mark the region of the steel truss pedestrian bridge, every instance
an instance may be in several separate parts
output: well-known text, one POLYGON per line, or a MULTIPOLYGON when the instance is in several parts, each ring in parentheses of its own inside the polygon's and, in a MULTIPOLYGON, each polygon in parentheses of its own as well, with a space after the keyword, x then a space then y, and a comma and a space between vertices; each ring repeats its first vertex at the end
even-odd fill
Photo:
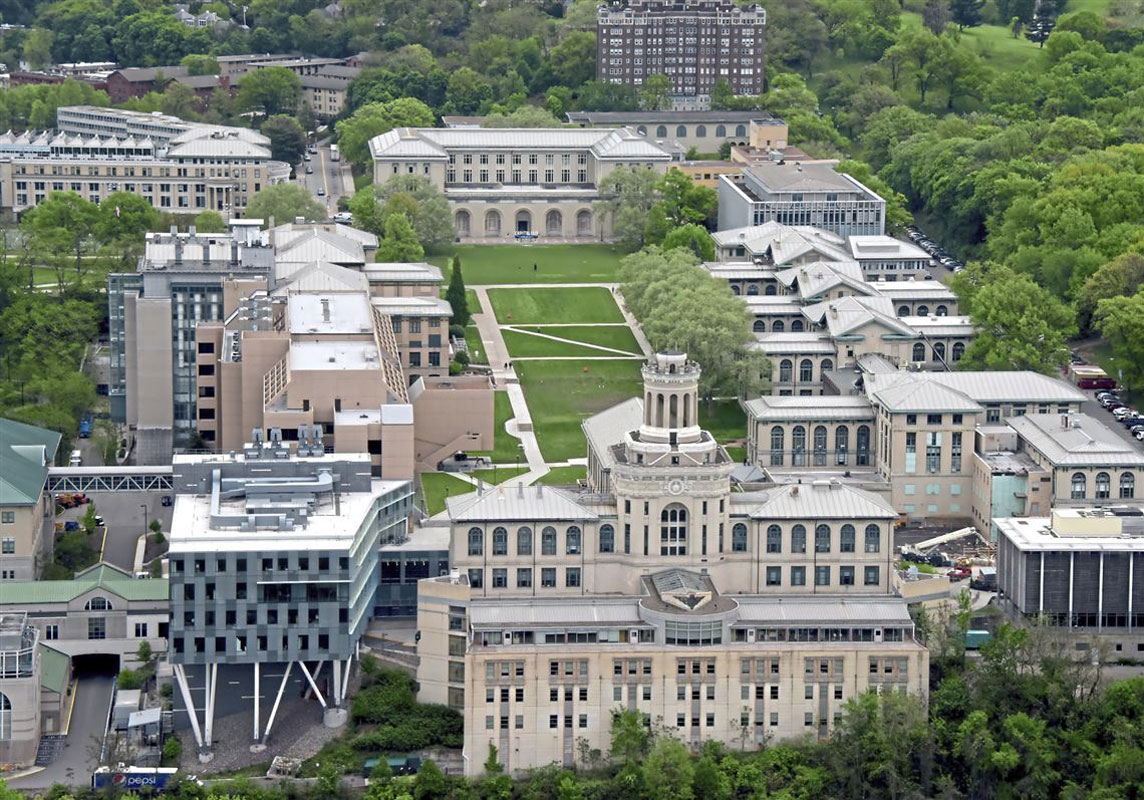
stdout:
POLYGON ((133 492, 148 491, 172 491, 172 466, 101 466, 97 467, 50 467, 47 484, 48 491, 54 493, 133 492))

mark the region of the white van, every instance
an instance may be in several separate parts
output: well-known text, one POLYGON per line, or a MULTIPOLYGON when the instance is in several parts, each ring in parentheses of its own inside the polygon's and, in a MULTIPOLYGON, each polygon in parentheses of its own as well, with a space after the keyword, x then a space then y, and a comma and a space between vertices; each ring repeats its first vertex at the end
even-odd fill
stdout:
POLYGON ((69 461, 69 467, 77 467, 81 466, 82 458, 81 451, 77 449, 72 451, 69 461))

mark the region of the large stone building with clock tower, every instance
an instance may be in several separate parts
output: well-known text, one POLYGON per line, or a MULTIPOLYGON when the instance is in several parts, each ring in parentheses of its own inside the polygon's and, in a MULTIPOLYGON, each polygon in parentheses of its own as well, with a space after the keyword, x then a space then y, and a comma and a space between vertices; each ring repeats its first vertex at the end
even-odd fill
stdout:
POLYGON ((671 728, 690 745, 711 738, 752 748, 772 739, 827 735, 847 699, 871 687, 924 694, 928 670, 926 650, 917 640, 904 602, 891 594, 893 509, 884 498, 837 482, 821 481, 754 492, 732 491, 733 461, 698 421, 700 366, 680 352, 660 352, 643 367, 643 394, 585 420, 588 470, 586 485, 576 492, 541 486, 501 486, 449 499, 445 511, 427 521, 413 538, 449 536, 451 575, 421 581, 418 614, 421 700, 452 705, 465 713, 467 763, 477 772, 494 744, 506 769, 519 770, 554 762, 571 766, 579 756, 579 740, 606 751, 612 709, 630 709, 671 728))

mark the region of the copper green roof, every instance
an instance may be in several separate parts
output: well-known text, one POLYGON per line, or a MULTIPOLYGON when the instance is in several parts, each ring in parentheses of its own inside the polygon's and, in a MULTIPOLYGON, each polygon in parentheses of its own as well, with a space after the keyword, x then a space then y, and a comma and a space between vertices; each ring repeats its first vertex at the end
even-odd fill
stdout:
POLYGON ((38 604, 66 603, 92 590, 98 589, 127 601, 167 601, 169 592, 169 580, 164 578, 135 579, 131 574, 109 564, 103 563, 93 566, 79 573, 71 580, 50 581, 14 581, 0 582, 0 606, 11 606, 34 610, 38 604))
POLYGON ((44 644, 38 644, 41 667, 41 686, 61 695, 65 694, 71 675, 71 657, 44 644))
POLYGON ((0 505, 33 505, 37 503, 46 483, 48 468, 54 460, 61 438, 58 433, 0 417, 0 505))

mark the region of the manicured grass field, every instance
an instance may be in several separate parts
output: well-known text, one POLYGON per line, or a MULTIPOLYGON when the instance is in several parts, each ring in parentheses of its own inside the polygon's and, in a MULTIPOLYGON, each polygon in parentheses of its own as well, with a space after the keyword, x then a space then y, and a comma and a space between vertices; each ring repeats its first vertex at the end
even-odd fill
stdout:
POLYGON ((489 297, 497 320, 500 324, 557 323, 607 323, 624 322, 623 317, 609 290, 601 287, 546 289, 498 289, 489 291, 489 297))
POLYGON ((506 432, 504 427, 506 422, 514 416, 510 400, 506 391, 497 391, 494 395, 494 449, 490 451, 474 451, 474 454, 490 457, 495 464, 514 464, 518 455, 520 441, 506 432))
POLYGON ((639 345, 630 329, 626 325, 590 326, 562 325, 544 326, 518 326, 564 339, 618 349, 636 355, 642 355, 639 345))
POLYGON ((426 472, 421 474, 421 489, 426 513, 430 515, 436 514, 444 510, 446 498, 450 496, 456 496, 475 490, 472 485, 448 473, 434 472, 426 472))
POLYGON ((699 406, 699 422, 701 427, 709 431, 719 442, 723 442, 743 439, 747 436, 747 426, 746 415, 736 400, 716 400, 711 403, 709 408, 707 403, 700 401, 699 406))
POLYGON ((578 481, 586 478, 586 466, 562 466, 553 468, 536 482, 548 485, 570 486, 573 485, 578 481))
POLYGON ((465 339, 468 345, 468 350, 470 358, 470 363, 477 364, 488 364, 487 356, 477 325, 469 324, 465 329, 465 339))
POLYGON ((517 363, 516 370, 525 393, 542 453, 547 462, 562 461, 585 456, 586 445, 580 426, 584 418, 641 393, 640 367, 642 362, 635 360, 605 360, 601 361, 539 361, 517 363))
MULTIPOLYGON (((571 342, 559 341, 541 336, 535 336, 528 333, 502 329, 502 336, 512 358, 535 357, 543 358, 577 356, 582 357, 619 357, 623 354, 586 347, 571 342)), ((552 335, 556 335, 560 328, 550 328, 552 335)))
MULTIPOLYGON (((986 64, 1001 71, 1010 71, 1019 68, 1039 53, 1038 45, 1025 38, 1023 34, 1018 38, 1014 38, 1008 26, 981 25, 966 29, 960 33, 962 45, 981 56, 986 64)), ((903 12, 902 17, 902 25, 918 28, 922 25, 921 15, 913 12, 903 12)), ((940 97, 944 106, 945 91, 936 88, 927 95, 927 105, 931 104, 940 97)))
MULTIPOLYGON (((456 247, 454 252, 460 256, 465 282, 469 285, 494 284, 582 283, 615 282, 620 259, 627 253, 612 245, 596 244, 570 245, 463 245, 456 247)), ((453 252, 447 255, 431 257, 429 261, 443 269, 447 285, 453 252)))

